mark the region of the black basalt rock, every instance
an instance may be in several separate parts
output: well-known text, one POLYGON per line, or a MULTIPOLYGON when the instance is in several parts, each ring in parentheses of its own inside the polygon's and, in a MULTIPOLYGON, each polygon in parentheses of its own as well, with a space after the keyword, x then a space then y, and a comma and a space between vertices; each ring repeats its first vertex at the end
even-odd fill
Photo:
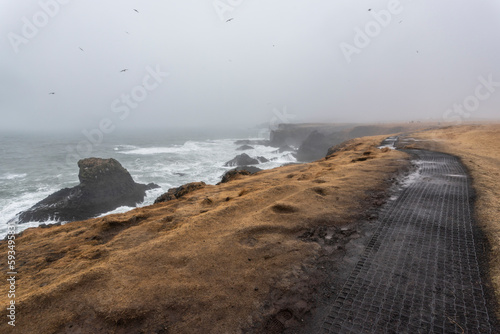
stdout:
POLYGON ((203 182, 193 182, 191 183, 185 184, 180 186, 180 187, 171 188, 165 193, 160 196, 155 200, 154 204, 166 202, 183 197, 187 194, 197 190, 203 188, 207 185, 203 182))
POLYGON ((224 173, 222 177, 220 182, 218 184, 226 183, 234 179, 239 175, 251 175, 256 173, 260 171, 262 171, 263 170, 259 168, 254 166, 242 166, 228 171, 224 173))
POLYGON ((237 156, 233 159, 225 163, 224 166, 228 167, 235 166, 251 165, 255 165, 260 163, 260 161, 247 155, 248 154, 244 153, 237 156))
POLYGON ((78 161, 80 184, 72 188, 67 188, 57 191, 27 210, 18 214, 18 222, 23 223, 31 221, 40 221, 55 220, 68 222, 88 219, 113 210, 121 206, 134 206, 143 201, 147 190, 160 187, 152 183, 147 185, 136 183, 128 172, 116 159, 89 158, 78 161))

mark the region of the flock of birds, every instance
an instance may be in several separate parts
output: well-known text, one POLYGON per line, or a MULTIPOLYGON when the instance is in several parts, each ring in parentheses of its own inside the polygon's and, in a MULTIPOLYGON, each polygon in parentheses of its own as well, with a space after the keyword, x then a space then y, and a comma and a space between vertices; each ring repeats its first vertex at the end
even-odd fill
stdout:
MULTIPOLYGON (((226 20, 226 23, 231 21, 235 19, 234 18, 230 18, 226 20)), ((129 70, 125 68, 120 71, 120 73, 128 71, 129 70)), ((54 92, 50 92, 49 95, 53 95, 56 93, 54 92)), ((136 9, 132 9, 136 12, 138 13, 140 12, 136 9)), ((83 53, 84 51, 80 46, 79 48, 83 53)), ((370 11, 373 9, 369 8, 368 11, 370 11)), ((399 23, 402 23, 402 20, 400 20, 399 23)), ((130 34, 127 31, 125 32, 128 34, 130 34)), ((418 53, 418 50, 415 52, 418 53)), ((275 47, 275 45, 272 46, 275 47)), ((229 61, 231 61, 230 59, 229 61)))
MULTIPOLYGON (((128 71, 130 69, 125 68, 120 71, 120 73, 128 71)), ((228 22, 229 22, 233 20, 235 18, 230 18, 225 21, 228 22)), ((49 92, 49 95, 55 95, 55 92, 49 92)), ((136 9, 134 9, 132 10, 138 13, 140 12, 136 9)), ((80 46, 79 48, 83 53, 84 51, 80 46)), ((127 34, 130 34, 128 33, 130 32, 126 31, 127 34)))
MULTIPOLYGON (((119 72, 124 72, 128 71, 128 69, 123 69, 119 72)), ((49 92, 49 95, 55 95, 55 92, 49 92)), ((132 9, 136 12, 138 13, 140 12, 136 9, 132 9)), ((80 46, 79 48, 83 53, 84 51, 80 46)), ((128 32, 125 33, 129 34, 128 32)))

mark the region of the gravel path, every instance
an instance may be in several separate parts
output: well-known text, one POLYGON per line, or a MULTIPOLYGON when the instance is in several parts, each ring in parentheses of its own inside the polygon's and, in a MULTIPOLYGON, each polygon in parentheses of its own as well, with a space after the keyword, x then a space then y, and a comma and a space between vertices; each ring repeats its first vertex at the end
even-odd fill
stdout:
POLYGON ((472 218, 473 194, 467 173, 457 157, 435 152, 414 150, 407 150, 415 156, 419 168, 409 179, 403 190, 385 206, 379 220, 379 225, 353 270, 335 299, 321 327, 321 333, 495 333, 498 329, 493 329, 492 320, 493 312, 489 311, 480 272, 477 252, 479 231, 472 218))

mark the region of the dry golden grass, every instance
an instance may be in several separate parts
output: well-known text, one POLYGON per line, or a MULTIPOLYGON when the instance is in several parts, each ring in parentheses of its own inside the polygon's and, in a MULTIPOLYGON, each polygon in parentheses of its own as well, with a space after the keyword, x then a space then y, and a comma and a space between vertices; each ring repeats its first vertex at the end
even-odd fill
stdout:
MULTIPOLYGON (((240 177, 228 183, 200 189, 177 200, 137 209, 124 214, 117 214, 56 227, 29 229, 16 239, 18 274, 16 333, 204 333, 241 333, 243 329, 258 325, 279 308, 274 303, 276 295, 293 288, 296 281, 305 277, 320 248, 317 243, 301 241, 298 236, 316 226, 341 226, 357 219, 373 204, 372 192, 385 192, 390 185, 390 178, 408 165, 408 157, 403 153, 390 150, 381 150, 376 147, 384 136, 354 140, 344 151, 313 163, 288 166, 240 177), (364 161, 356 161, 361 157, 368 158, 364 161)), ((6 241, 0 244, 1 269, 6 273, 6 241)), ((5 320, 7 297, 5 292, 0 297, 0 316, 5 320)), ((0 332, 8 334, 9 326, 3 320, 0 324, 0 332)))
POLYGON ((478 222, 488 238, 491 247, 490 266, 490 275, 497 298, 500 302, 500 124, 483 124, 481 125, 470 125, 454 126, 420 132, 410 135, 418 139, 425 140, 412 145, 418 148, 426 148, 440 151, 458 156, 469 170, 473 180, 473 185, 477 196, 475 210, 478 222))

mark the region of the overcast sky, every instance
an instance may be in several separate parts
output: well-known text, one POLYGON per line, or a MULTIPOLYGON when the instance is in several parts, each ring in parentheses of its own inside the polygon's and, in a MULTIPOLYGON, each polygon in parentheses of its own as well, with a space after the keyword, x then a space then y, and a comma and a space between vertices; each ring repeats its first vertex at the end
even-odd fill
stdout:
POLYGON ((500 117, 500 1, 442 0, 396 1, 308 0, 180 0, 158 1, 121 0, 117 1, 36 0, 0 1, 0 128, 79 130, 101 126, 141 127, 203 126, 207 125, 250 126, 275 120, 353 122, 430 119, 447 120, 500 117))

